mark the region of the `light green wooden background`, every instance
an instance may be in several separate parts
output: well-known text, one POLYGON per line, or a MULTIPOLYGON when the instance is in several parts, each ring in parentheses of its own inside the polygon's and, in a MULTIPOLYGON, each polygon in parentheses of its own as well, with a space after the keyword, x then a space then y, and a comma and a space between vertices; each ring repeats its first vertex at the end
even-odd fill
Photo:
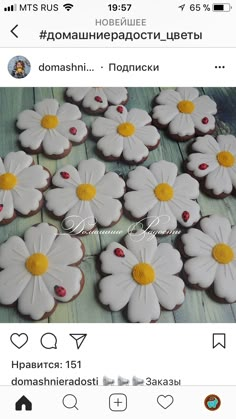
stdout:
MULTIPOLYGON (((58 304, 57 308, 53 315, 45 321, 50 323, 61 322, 115 322, 126 322, 122 313, 112 313, 104 309, 96 299, 96 284, 99 278, 95 265, 96 257, 106 246, 110 241, 119 240, 125 235, 131 222, 123 216, 119 223, 112 228, 124 232, 119 235, 92 235, 82 239, 86 249, 86 255, 81 267, 85 274, 86 282, 82 294, 73 302, 66 304, 58 304)), ((56 98, 59 102, 63 102, 64 88, 0 88, 0 153, 3 158, 8 152, 18 149, 15 123, 18 113, 25 109, 31 109, 36 101, 52 97, 56 98)), ((236 322, 236 304, 226 305, 213 302, 204 291, 199 291, 187 289, 185 303, 175 312, 162 312, 159 322, 236 322)), ((216 101, 218 106, 217 127, 217 133, 226 133, 231 132, 236 135, 236 88, 205 88, 200 91, 209 95, 216 101)), ((182 164, 187 155, 187 148, 190 143, 179 144, 170 140, 161 131, 161 144, 157 150, 152 151, 144 165, 148 166, 154 161, 165 159, 176 163, 181 173, 183 171, 182 164)), ((35 157, 35 161, 47 167, 53 173, 68 162, 76 166, 81 159, 86 159, 96 156, 96 145, 90 137, 84 144, 73 148, 69 156, 62 160, 52 161, 40 155, 35 157)), ((208 214, 217 213, 228 216, 233 225, 236 221, 236 197, 229 197, 223 200, 214 200, 200 193, 199 202, 203 216, 208 214)), ((29 226, 43 221, 47 221, 60 227, 58 223, 47 215, 44 210, 32 218, 18 218, 8 226, 0 227, 0 243, 15 234, 22 235, 29 226)), ((161 88, 129 88, 129 97, 128 108, 135 107, 141 108, 151 112, 151 102, 161 88)), ((0 307, 0 322, 26 322, 18 314, 15 308, 0 307)), ((119 162, 106 163, 107 170, 114 170, 125 176, 134 166, 130 167, 119 162)), ((94 117, 83 114, 83 119, 90 128, 94 117)), ((161 238, 161 241, 170 241, 172 238, 161 238)))

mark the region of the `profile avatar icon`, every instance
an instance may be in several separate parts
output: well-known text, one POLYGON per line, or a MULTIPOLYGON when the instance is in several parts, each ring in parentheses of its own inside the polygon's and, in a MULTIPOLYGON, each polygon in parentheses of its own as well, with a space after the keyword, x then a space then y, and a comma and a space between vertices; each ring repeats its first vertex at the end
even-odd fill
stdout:
POLYGON ((9 61, 8 65, 8 69, 9 73, 13 78, 20 79, 24 78, 29 74, 31 69, 31 65, 28 59, 22 56, 15 56, 9 61))
POLYGON ((214 394, 211 394, 206 397, 204 402, 205 406, 208 410, 214 411, 218 409, 219 409, 220 405, 221 405, 221 401, 219 397, 218 396, 214 394))

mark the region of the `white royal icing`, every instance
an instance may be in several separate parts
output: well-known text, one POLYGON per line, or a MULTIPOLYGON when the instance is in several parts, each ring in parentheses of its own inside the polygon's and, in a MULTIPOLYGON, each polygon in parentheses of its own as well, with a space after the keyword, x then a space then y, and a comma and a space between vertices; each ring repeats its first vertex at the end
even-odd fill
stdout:
POLYGON ((141 166, 130 172, 128 176, 127 185, 132 191, 126 193, 124 197, 125 203, 125 207, 135 219, 145 218, 147 225, 151 230, 159 232, 163 234, 173 230, 177 227, 177 222, 186 227, 190 227, 200 219, 200 206, 194 200, 198 198, 199 194, 199 183, 188 174, 182 174, 177 177, 177 166, 173 163, 162 160, 154 163, 148 168, 141 166), (164 201, 159 200, 154 191, 159 184, 166 184, 170 185, 173 191, 173 196, 170 200, 164 201))
POLYGON ((127 102, 128 98, 128 93, 126 88, 122 87, 72 87, 67 89, 66 95, 74 101, 78 103, 82 102, 83 107, 88 109, 94 112, 99 111, 103 112, 108 108, 108 104, 117 105, 127 102))
POLYGON ((200 221, 200 229, 190 229, 187 234, 182 235, 182 241, 184 248, 184 252, 189 258, 183 267, 188 277, 188 281, 192 284, 197 285, 203 288, 208 288, 213 284, 215 293, 217 297, 225 299, 228 303, 232 303, 236 301, 236 285, 235 281, 236 275, 236 226, 231 227, 229 220, 225 217, 218 215, 212 215, 205 218, 200 221), (214 246, 224 243, 231 248, 234 256, 233 260, 228 263, 219 263, 213 256, 213 250, 214 246))
POLYGON ((215 140, 211 135, 207 135, 201 138, 197 138, 192 147, 195 153, 189 155, 188 158, 187 167, 197 178, 204 179, 206 189, 212 190, 215 195, 226 194, 230 194, 235 187, 236 189, 236 138, 232 135, 219 135, 215 140), (221 165, 216 156, 223 151, 230 152, 232 161, 229 167, 221 165))
POLYGON ((157 106, 154 107, 152 117, 160 124, 164 126, 168 126, 169 133, 172 135, 176 135, 181 137, 190 136, 194 136, 196 130, 203 135, 215 129, 215 120, 214 116, 217 112, 216 104, 210 97, 205 95, 199 96, 199 91, 195 88, 177 88, 176 90, 170 89, 164 90, 157 96, 156 100, 157 106), (190 101, 193 105, 193 110, 190 114, 179 111, 178 104, 183 101, 190 101))
POLYGON ((137 163, 148 157, 149 151, 148 147, 156 147, 160 139, 159 133, 155 127, 150 125, 151 121, 151 118, 146 111, 139 109, 132 109, 129 111, 123 106, 110 106, 103 116, 105 117, 99 117, 92 123, 92 133, 95 137, 100 138, 97 144, 97 147, 106 158, 112 157, 118 159, 122 156, 127 161, 134 161, 137 163), (118 127, 125 123, 133 124, 134 132, 129 136, 125 137, 118 133, 118 127))
POLYGON ((176 306, 181 305, 184 301, 184 283, 179 277, 175 276, 182 269, 182 263, 179 252, 173 248, 170 244, 164 243, 158 245, 155 236, 142 230, 138 230, 135 234, 128 234, 125 238, 125 247, 115 242, 108 245, 106 251, 102 252, 100 256, 102 271, 110 276, 104 277, 99 284, 100 291, 99 298, 103 305, 108 305, 111 311, 118 311, 128 306, 127 312, 129 321, 134 322, 149 322, 158 320, 160 313, 162 307, 168 310, 173 310, 176 306), (149 264, 154 271, 154 275, 153 282, 146 285, 142 285, 135 281, 132 274, 134 266, 140 263, 149 264), (124 257, 120 257, 116 255, 117 249, 123 251, 124 257))
POLYGON ((64 217, 63 224, 64 228, 70 230, 76 234, 92 230, 98 222, 103 227, 109 226, 113 223, 117 222, 120 218, 122 209, 122 205, 118 199, 122 197, 124 193, 125 184, 122 178, 113 172, 105 173, 106 168, 104 163, 94 159, 79 161, 78 170, 74 167, 70 165, 62 167, 54 176, 52 180, 53 185, 57 187, 51 190, 46 193, 46 205, 49 210, 53 212, 55 216, 64 217), (80 199, 77 193, 77 188, 82 184, 88 184, 95 188, 95 195, 89 200, 80 199))
POLYGON ((43 223, 29 228, 25 233, 24 240, 17 236, 10 237, 7 241, 0 246, 0 266, 2 270, 0 272, 0 304, 9 305, 18 301, 18 309, 21 314, 29 316, 34 320, 39 320, 48 312, 52 311, 56 303, 56 300, 65 302, 69 301, 80 292, 81 288, 82 272, 78 267, 69 266, 80 261, 83 257, 82 243, 76 238, 72 238, 68 235, 58 235, 57 228, 46 223, 43 223), (26 267, 26 263, 29 257, 36 253, 40 253, 47 257, 48 261, 48 268, 46 272, 41 275, 33 275, 26 267), (66 295, 61 296, 57 294, 57 287, 63 287, 66 295))
POLYGON ((19 140, 23 148, 29 148, 34 151, 42 147, 44 151, 48 156, 53 155, 61 155, 70 148, 70 142, 80 144, 87 136, 87 128, 84 122, 80 121, 81 113, 77 106, 67 103, 60 105, 56 99, 45 99, 44 100, 35 104, 35 110, 25 110, 19 114, 17 122, 17 127, 23 131, 19 136, 19 140), (42 127, 43 119, 46 115, 52 117, 57 118, 57 123, 54 124, 52 128, 45 128, 45 123, 42 127))
POLYGON ((47 187, 50 175, 41 165, 32 165, 33 161, 32 157, 21 151, 17 152, 11 152, 5 157, 4 162, 0 157, 0 222, 11 218, 15 216, 15 210, 23 215, 27 215, 32 211, 36 211, 39 207, 40 202, 42 198, 42 192, 38 189, 43 189, 47 187), (15 176, 16 182, 15 186, 10 189, 5 189, 1 188, 1 175, 7 174, 5 173, 15 176))

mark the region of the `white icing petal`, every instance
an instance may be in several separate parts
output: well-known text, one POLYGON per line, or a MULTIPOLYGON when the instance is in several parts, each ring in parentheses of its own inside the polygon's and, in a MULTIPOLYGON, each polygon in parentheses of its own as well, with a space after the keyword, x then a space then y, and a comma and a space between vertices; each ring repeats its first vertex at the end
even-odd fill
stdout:
POLYGON ((105 87, 103 89, 110 104, 118 105, 121 103, 126 101, 128 97, 128 93, 126 88, 122 87, 105 87))
POLYGON ((221 150, 226 151, 228 151, 235 155, 236 155, 236 140, 235 136, 231 135, 219 135, 217 138, 218 143, 221 150))
POLYGON ((71 265, 76 263, 80 261, 83 257, 82 244, 80 240, 76 238, 73 238, 66 234, 60 234, 55 240, 52 245, 50 250, 47 255, 49 259, 49 265, 59 265, 60 269, 62 265, 71 265))
POLYGON ((105 94, 102 88, 91 88, 86 94, 84 98, 83 103, 84 108, 88 108, 92 110, 92 111, 96 111, 102 109, 106 109, 108 105, 108 102, 105 94), (95 97, 98 96, 101 98, 102 102, 95 100, 95 97))
POLYGON ((200 207, 198 203, 189 199, 184 197, 184 195, 179 195, 176 194, 173 200, 169 201, 169 206, 171 211, 174 215, 179 223, 184 226, 189 227, 199 221, 200 217, 200 207), (184 220, 183 215, 184 211, 188 211, 189 217, 187 221, 184 220))
POLYGON ((41 101, 37 103, 36 103, 34 107, 36 112, 40 114, 42 117, 46 115, 56 115, 59 107, 59 104, 57 100, 55 99, 45 99, 41 101))
POLYGON ((97 148, 102 152, 105 157, 109 157, 111 156, 116 157, 120 157, 122 153, 123 149, 123 144, 124 142, 123 137, 119 136, 117 133, 113 133, 105 136, 99 140, 97 144, 97 148))
POLYGON ((128 113, 127 117, 127 121, 131 123, 137 128, 139 128, 151 123, 151 118, 150 116, 145 110, 133 108, 128 113))
POLYGON ((99 138, 100 137, 106 136, 111 133, 112 137, 114 134, 117 134, 117 126, 118 126, 117 122, 111 119, 100 117, 98 117, 92 124, 92 133, 94 136, 99 138))
POLYGON ((143 322, 147 323, 153 321, 158 320, 160 313, 160 306, 156 295, 154 289, 152 285, 144 286, 140 286, 138 285, 131 296, 128 305, 128 317, 131 322, 143 322))
MULTIPOLYGON (((66 266, 60 266, 56 265, 51 265, 47 272, 43 276, 42 280, 48 289, 51 295, 57 300, 65 302, 68 302, 80 292, 81 287, 82 271, 76 267, 66 266), (55 286, 62 286, 66 291, 66 296, 62 297, 57 296, 55 292, 55 286)), ((73 239, 76 240, 78 239, 73 239)))
POLYGON ((228 169, 229 176, 230 176, 233 187, 236 189, 236 165, 228 169))
POLYGON ((192 146, 193 150, 200 153, 211 154, 215 156, 220 150, 220 148, 217 141, 213 137, 209 135, 205 135, 204 137, 198 137, 192 146))
POLYGON ((19 140, 23 148, 29 148, 32 150, 36 150, 40 147, 42 142, 44 139, 46 134, 46 130, 40 126, 38 126, 34 128, 27 129, 20 134, 19 136, 19 140))
POLYGON ((71 87, 66 90, 66 94, 68 97, 72 97, 74 101, 81 102, 87 93, 91 88, 89 87, 71 87))
POLYGON ((84 160, 80 161, 78 168, 79 173, 81 180, 82 183, 90 183, 94 185, 95 185, 101 180, 105 173, 106 168, 104 163, 97 160, 93 158, 92 158, 88 160, 84 160))
POLYGON ((117 222, 119 219, 122 213, 122 205, 120 201, 119 200, 108 197, 97 192, 96 196, 95 197, 91 202, 91 208, 94 215, 96 221, 102 226, 106 227, 110 226, 113 222, 117 222))
POLYGON ((80 143, 87 135, 88 131, 86 126, 84 122, 80 120, 75 120, 77 121, 64 121, 60 123, 60 125, 56 128, 59 133, 63 136, 67 138, 71 141, 75 143, 80 143), (74 128, 78 131, 77 132, 74 136, 69 130, 73 128, 74 128))
MULTIPOLYGON (((209 96, 203 95, 194 100, 195 108, 194 113, 204 114, 210 114, 214 115, 217 113, 217 109, 216 104, 209 96)), ((205 115, 203 116, 207 116, 209 115, 205 115)))
POLYGON ((21 263, 15 263, 9 266, 5 269, 0 272, 0 303, 7 305, 13 304, 19 297, 24 290, 28 283, 31 279, 31 275, 26 271, 24 264, 21 260, 21 263))
POLYGON ((209 217, 206 217, 201 220, 200 223, 201 228, 203 231, 205 233, 214 240, 215 243, 228 243, 229 237, 230 239, 231 229, 231 225, 229 221, 226 217, 219 215, 214 214, 209 217))
POLYGON ((163 125, 166 125, 170 123, 172 119, 173 119, 177 116, 179 112, 177 106, 175 105, 158 105, 160 106, 155 106, 153 110, 153 117, 154 119, 158 119, 158 122, 163 125))
POLYGON ((180 255, 180 253, 169 244, 167 243, 162 243, 157 246, 157 247, 150 262, 153 267, 155 268, 158 279, 160 277, 161 279, 162 275, 174 275, 180 272, 182 268, 183 264, 180 255))
POLYGON ((113 242, 108 245, 107 249, 100 254, 101 268, 102 272, 109 274, 127 274, 131 275, 131 272, 134 266, 140 262, 132 252, 133 249, 130 250, 118 243, 113 242), (121 249, 125 256, 123 257, 116 256, 115 249, 121 249))
POLYGON ((18 115, 17 126, 18 128, 22 130, 25 129, 31 129, 38 128, 41 122, 42 116, 40 115, 36 112, 32 110, 24 110, 18 115))
POLYGON ((123 112, 121 113, 118 111, 117 106, 109 106, 109 107, 105 113, 104 116, 109 119, 116 123, 116 127, 120 124, 125 122, 127 121, 128 111, 126 107, 122 106, 123 112))
POLYGON ((134 135, 134 137, 142 141, 146 146, 151 147, 156 146, 158 142, 160 139, 160 135, 156 128, 154 126, 148 125, 150 126, 141 127, 137 129, 134 135))
POLYGON ((31 278, 26 287, 19 297, 18 302, 18 309, 21 314, 30 316, 34 320, 40 320, 45 313, 49 312, 53 309, 55 305, 55 301, 53 297, 50 293, 44 282, 40 276, 38 278, 37 276, 31 278))
POLYGON ((49 155, 54 155, 52 154, 58 155, 63 154, 65 151, 69 149, 70 145, 69 140, 62 135, 56 130, 46 130, 45 136, 42 143, 45 153, 49 155))
POLYGON ((132 230, 125 238, 125 243, 127 247, 136 257, 139 262, 150 263, 153 259, 154 256, 157 249, 157 243, 156 238, 153 234, 149 233, 146 232, 140 229, 136 233, 132 233, 132 230))
POLYGON ((129 192, 124 195, 125 205, 126 210, 130 211, 133 217, 135 218, 139 218, 143 217, 156 205, 157 201, 156 197, 151 189, 142 190, 129 192))
POLYGON ((58 117, 60 123, 63 122, 70 121, 74 121, 81 118, 81 113, 79 109, 76 105, 68 103, 63 103, 59 108, 57 113, 57 117, 58 117))
POLYGON ((229 171, 228 169, 222 166, 218 166, 215 170, 208 174, 206 178, 205 185, 207 189, 212 190, 215 195, 218 195, 223 193, 230 194, 232 191, 232 183, 229 171))
POLYGON ((196 129, 202 133, 205 134, 211 130, 214 130, 215 128, 215 118, 211 115, 207 113, 204 114, 199 112, 194 111, 194 112, 191 116, 194 123, 196 129), (205 125, 202 121, 206 116, 208 119, 208 123, 206 124, 205 125))
POLYGON ((173 310, 177 306, 181 305, 184 301, 185 297, 184 292, 184 282, 179 277, 165 274, 159 276, 157 271, 157 279, 153 284, 153 288, 155 292, 160 304, 164 309, 169 310, 173 310))
POLYGON ((81 183, 82 183, 77 169, 74 166, 70 165, 66 165, 59 169, 53 177, 52 180, 53 185, 66 188, 69 187, 71 188, 72 186, 76 187, 81 183), (64 172, 69 175, 69 176, 68 180, 63 177, 63 172, 64 172))
POLYGON ((174 200, 177 196, 179 198, 180 196, 184 198, 195 199, 197 199, 199 195, 199 185, 198 181, 197 181, 189 175, 185 173, 178 176, 177 177, 174 184, 174 200))
POLYGON ((234 303, 236 300, 236 284, 235 280, 236 276, 236 266, 235 262, 233 262, 226 265, 218 265, 216 273, 214 285, 214 289, 215 293, 218 297, 223 298, 229 303, 234 303))
POLYGON ((130 275, 124 273, 120 274, 118 274, 105 277, 100 281, 99 286, 100 291, 99 296, 101 303, 105 305, 109 305, 109 306, 112 311, 118 311, 125 307, 129 301, 130 297, 133 293, 137 284, 133 280, 130 275))
MULTIPOLYGON (((210 256, 212 252, 212 248, 216 245, 216 241, 203 232, 197 229, 193 228, 191 228, 188 232, 187 234, 182 235, 181 239, 183 243, 184 247, 184 251, 186 255, 191 257, 198 256, 210 256)), ((202 219, 201 222, 203 221, 202 219)))
POLYGON ((21 238, 16 236, 11 236, 5 243, 1 244, 0 249, 0 268, 3 269, 9 267, 13 265, 19 265, 25 262, 26 258, 29 256, 29 252, 24 242, 21 238))
POLYGON ((153 163, 150 167, 149 169, 152 173, 154 176, 156 180, 156 184, 155 186, 160 183, 168 183, 169 185, 173 185, 176 179, 178 169, 176 165, 173 163, 167 161, 161 160, 161 161, 153 163))
POLYGON ((169 126, 169 131, 172 135, 185 136, 189 136, 194 134, 195 133, 195 129, 193 121, 190 114, 179 113, 170 123, 169 126))
POLYGON ((140 166, 135 169, 129 172, 128 177, 127 184, 128 188, 135 189, 133 190, 149 189, 153 191, 157 184, 157 181, 156 181, 154 176, 150 170, 143 166, 140 166))
POLYGON ((2 158, 0 156, 0 174, 6 173, 5 166, 4 166, 2 158))
POLYGON ((78 234, 82 233, 83 230, 88 231, 92 230, 95 226, 96 222, 94 218, 94 215, 89 202, 87 201, 78 201, 67 213, 63 221, 63 227, 66 229, 72 230, 73 234, 78 234))
POLYGON ((30 188, 26 188, 20 185, 20 184, 16 184, 18 185, 11 191, 13 200, 14 208, 20 213, 24 215, 28 215, 31 211, 35 211, 39 208, 40 202, 42 199, 42 194, 39 190, 30 188))
POLYGON ((113 198, 119 198, 123 196, 125 188, 125 183, 124 181, 118 174, 113 172, 110 172, 105 174, 102 178, 96 185, 96 189, 99 194, 107 195, 113 198))
POLYGON ((14 213, 14 208, 13 199, 11 191, 4 190, 0 190, 0 205, 3 205, 3 207, 0 213, 0 222, 4 219, 8 219, 13 217, 14 213))
POLYGON ((141 161, 142 159, 147 157, 149 152, 147 147, 143 144, 141 140, 137 139, 139 138, 135 136, 131 137, 128 137, 124 139, 123 144, 123 156, 125 160, 129 161, 133 161, 137 163, 141 161))
POLYGON ((6 156, 4 160, 4 165, 7 173, 8 172, 13 173, 18 176, 24 169, 29 167, 32 163, 33 162, 33 158, 22 151, 17 151, 19 152, 11 152, 6 156))
POLYGON ((211 172, 212 172, 219 167, 218 162, 217 162, 215 154, 209 154, 193 153, 188 156, 189 161, 188 159, 187 166, 188 170, 192 171, 196 177, 200 178, 205 177, 211 172), (208 166, 206 169, 202 170, 198 167, 203 164, 207 164, 208 166))
POLYGON ((236 256, 236 226, 233 226, 231 230, 230 236, 228 242, 229 246, 231 246, 233 248, 235 256, 236 256))
POLYGON ((178 103, 182 100, 181 96, 179 92, 172 89, 167 89, 169 90, 164 90, 158 95, 156 99, 156 103, 160 105, 167 105, 176 107, 178 103))
POLYGON ((75 188, 71 187, 66 187, 68 188, 57 189, 59 188, 52 189, 46 192, 45 197, 47 202, 46 203, 47 208, 51 211, 57 216, 62 216, 68 212, 78 201, 78 198, 76 194, 75 188))
POLYGON ((199 95, 199 91, 195 88, 189 87, 180 87, 176 89, 179 94, 180 94, 182 100, 194 101, 194 104, 199 95))
POLYGON ((40 189, 46 187, 48 183, 49 175, 48 171, 44 170, 42 166, 38 165, 34 165, 32 166, 27 168, 20 172, 18 176, 18 183, 19 185, 24 187, 25 188, 36 188, 40 189))
POLYGON ((188 282, 194 285, 198 285, 203 288, 208 288, 213 282, 215 278, 216 272, 218 265, 214 259, 210 256, 200 256, 192 258, 187 261, 184 266, 184 270, 188 276, 188 282))
POLYGON ((30 254, 39 253, 47 254, 49 251, 58 233, 58 232, 57 228, 53 226, 46 223, 40 223, 39 225, 30 227, 25 233, 24 236, 25 243, 28 250, 30 254))
POLYGON ((161 201, 157 201, 156 205, 148 212, 148 214, 146 218, 148 227, 149 228, 154 231, 157 231, 163 234, 167 231, 169 230, 173 230, 177 227, 177 223, 176 218, 172 212, 167 202, 161 201))

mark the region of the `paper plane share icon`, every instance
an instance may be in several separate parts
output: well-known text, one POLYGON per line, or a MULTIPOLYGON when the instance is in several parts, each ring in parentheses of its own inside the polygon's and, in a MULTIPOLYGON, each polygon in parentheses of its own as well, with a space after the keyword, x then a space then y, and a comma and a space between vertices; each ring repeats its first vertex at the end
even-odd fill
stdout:
POLYGON ((76 345, 77 349, 79 349, 83 343, 87 335, 88 334, 70 334, 71 337, 76 341, 76 345))

